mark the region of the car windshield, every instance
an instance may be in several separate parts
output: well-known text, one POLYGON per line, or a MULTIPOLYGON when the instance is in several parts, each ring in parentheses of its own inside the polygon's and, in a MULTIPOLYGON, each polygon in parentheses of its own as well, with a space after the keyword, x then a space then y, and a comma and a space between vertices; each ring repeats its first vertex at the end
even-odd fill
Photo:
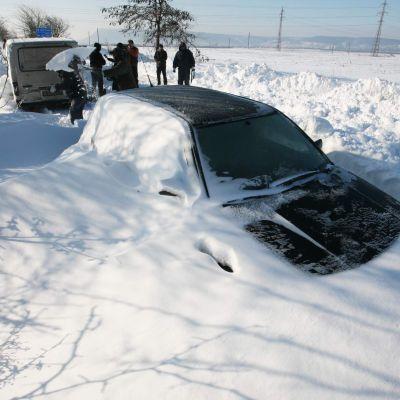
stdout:
POLYGON ((328 158, 316 148, 313 144, 295 124, 279 112, 269 115, 235 122, 225 123, 196 129, 196 134, 202 166, 208 189, 212 197, 225 197, 250 196, 249 191, 261 190, 276 186, 276 182, 292 177, 299 177, 320 170, 329 163, 328 158))

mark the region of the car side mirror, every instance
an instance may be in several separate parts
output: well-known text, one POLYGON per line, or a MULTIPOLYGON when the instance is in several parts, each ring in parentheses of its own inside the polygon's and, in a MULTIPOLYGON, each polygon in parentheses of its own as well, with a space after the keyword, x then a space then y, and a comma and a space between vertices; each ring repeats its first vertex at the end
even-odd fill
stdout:
POLYGON ((163 190, 159 192, 159 195, 168 196, 175 197, 179 197, 178 195, 167 190, 163 190))
POLYGON ((318 148, 322 150, 323 144, 323 143, 322 139, 319 139, 314 142, 314 143, 318 148))

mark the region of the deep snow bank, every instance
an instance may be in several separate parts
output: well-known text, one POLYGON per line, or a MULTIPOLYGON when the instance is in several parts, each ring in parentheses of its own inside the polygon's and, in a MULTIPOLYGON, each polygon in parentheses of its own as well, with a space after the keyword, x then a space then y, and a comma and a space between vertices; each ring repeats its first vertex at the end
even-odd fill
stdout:
POLYGON ((3 115, 1 119, 0 130, 0 176, 3 169, 22 168, 26 168, 43 165, 57 158, 64 150, 78 141, 82 131, 82 127, 71 127, 66 117, 63 124, 62 119, 52 115, 44 115, 43 119, 47 119, 47 124, 45 124, 32 113, 26 113, 17 118, 11 116, 3 115))
MULTIPOLYGON (((72 147, 57 161, 43 168, 0 184, 0 328, 1 358, 0 367, 0 399, 50 398, 55 400, 98 399, 216 399, 283 399, 287 400, 336 399, 395 399, 400 397, 399 332, 399 242, 386 252, 361 268, 321 278, 305 275, 249 237, 219 209, 205 201, 198 201, 194 207, 183 207, 180 199, 137 192, 131 185, 157 189, 159 183, 181 175, 181 160, 178 169, 171 168, 162 151, 173 151, 180 140, 184 140, 185 126, 176 125, 153 108, 138 108, 131 99, 116 103, 112 94, 100 100, 98 112, 93 113, 80 144, 72 147), (157 171, 148 148, 154 146, 161 166, 157 171), (227 274, 216 262, 231 264, 235 273, 227 274), (154 182, 146 176, 146 171, 155 173, 159 180, 154 182), (154 121, 167 130, 150 130, 154 121), (137 161, 138 150, 143 158, 143 164, 137 161), (179 133, 172 137, 172 128, 179 133)), ((290 102, 305 110, 324 109, 323 95, 332 91, 331 80, 316 95, 306 76, 282 76, 282 88, 270 88, 266 95, 288 101, 287 112, 291 111, 290 102)), ((310 122, 318 135, 338 129, 328 115, 321 114, 310 122)), ((341 121, 347 126, 352 120, 345 113, 341 121)), ((47 116, 37 115, 46 130, 47 116)), ((8 118, 20 118, 18 113, 9 113, 8 118)), ((329 101, 340 101, 339 92, 329 101)), ((245 67, 238 67, 238 77, 245 67)), ((251 90, 243 81, 243 89, 251 90)))
MULTIPOLYGON (((345 273, 321 277, 306 275, 258 243, 233 222, 229 212, 200 199, 193 207, 183 207, 180 199, 135 191, 122 180, 109 175, 105 152, 85 151, 90 144, 73 146, 61 159, 31 173, 0 184, 0 339, 2 354, 0 366, 0 400, 40 398, 57 400, 96 399, 175 399, 245 399, 326 400, 397 399, 400 394, 399 320, 400 242, 363 267, 345 273), (230 264, 234 273, 225 272, 218 264, 230 264)), ((114 154, 117 159, 126 159, 116 147, 114 154)))

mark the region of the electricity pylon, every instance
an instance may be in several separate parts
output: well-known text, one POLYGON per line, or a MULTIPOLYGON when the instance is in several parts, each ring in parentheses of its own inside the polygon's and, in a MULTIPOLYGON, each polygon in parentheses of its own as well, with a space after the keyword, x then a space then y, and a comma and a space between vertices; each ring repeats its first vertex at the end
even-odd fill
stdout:
POLYGON ((382 9, 380 17, 378 30, 376 36, 374 44, 372 51, 372 56, 377 57, 379 53, 382 30, 382 29, 384 18, 385 13, 386 15, 387 0, 385 0, 382 6, 382 9))
POLYGON ((280 51, 281 51, 282 41, 282 29, 284 13, 284 9, 282 6, 280 14, 279 33, 278 34, 277 50, 280 51))

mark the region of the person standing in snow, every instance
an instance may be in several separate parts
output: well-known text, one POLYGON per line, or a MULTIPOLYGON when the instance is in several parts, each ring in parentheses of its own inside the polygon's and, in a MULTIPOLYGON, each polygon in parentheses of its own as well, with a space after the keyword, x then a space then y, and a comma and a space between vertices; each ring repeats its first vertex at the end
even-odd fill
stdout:
POLYGON ((83 64, 81 60, 78 55, 74 55, 71 61, 67 66, 73 70, 72 72, 62 71, 58 71, 59 75, 63 82, 55 85, 57 90, 65 90, 67 94, 71 101, 69 113, 70 113, 70 119, 72 124, 74 124, 74 121, 78 119, 83 119, 83 110, 86 103, 87 97, 87 93, 85 85, 79 71, 79 64, 83 64))
POLYGON ((104 75, 109 79, 113 81, 113 90, 117 90, 117 91, 135 88, 137 87, 135 79, 133 75, 131 67, 128 61, 128 55, 123 46, 122 43, 118 43, 117 46, 111 53, 113 57, 107 59, 113 62, 114 66, 110 69, 104 71, 104 75))
POLYGON ((195 66, 195 60, 192 52, 187 48, 186 43, 182 42, 179 47, 179 51, 176 54, 173 63, 173 72, 175 73, 178 67, 178 84, 181 85, 185 84, 186 85, 190 85, 190 78, 191 70, 194 70, 195 66))
POLYGON ((161 73, 163 76, 163 81, 164 85, 167 85, 166 64, 167 59, 168 57, 167 53, 164 49, 162 44, 160 44, 157 49, 154 56, 154 61, 155 59, 157 70, 156 68, 158 85, 161 85, 161 73))
POLYGON ((139 51, 137 47, 134 44, 133 40, 129 40, 128 43, 127 50, 129 63, 130 63, 132 70, 133 77, 135 78, 136 83, 136 87, 140 87, 138 85, 138 65, 139 51))
POLYGON ((90 61, 90 66, 92 69, 91 73, 92 81, 92 85, 94 90, 98 89, 98 95, 102 97, 105 93, 103 75, 102 69, 106 62, 103 56, 100 51, 101 49, 101 44, 97 43, 94 43, 95 50, 91 53, 89 57, 90 61))

